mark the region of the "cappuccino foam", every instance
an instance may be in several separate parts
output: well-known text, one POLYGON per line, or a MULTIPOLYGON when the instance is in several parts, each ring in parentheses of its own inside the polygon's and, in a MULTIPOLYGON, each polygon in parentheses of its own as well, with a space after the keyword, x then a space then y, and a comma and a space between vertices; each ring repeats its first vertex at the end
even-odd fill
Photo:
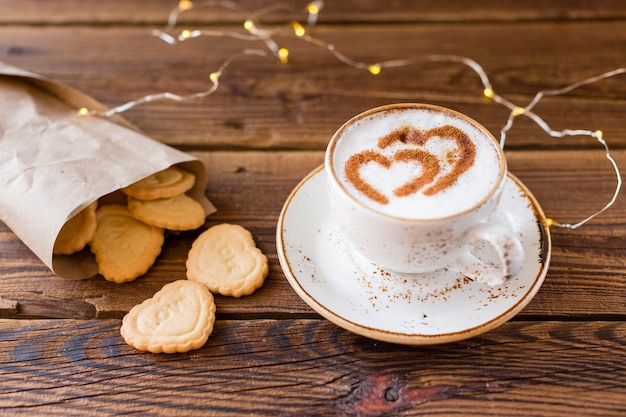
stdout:
POLYGON ((351 196, 372 209, 393 216, 410 219, 430 219, 446 217, 469 210, 482 202, 498 187, 505 162, 498 145, 490 135, 456 113, 428 108, 387 108, 379 112, 368 114, 349 123, 338 134, 331 154, 333 171, 341 185, 351 196))

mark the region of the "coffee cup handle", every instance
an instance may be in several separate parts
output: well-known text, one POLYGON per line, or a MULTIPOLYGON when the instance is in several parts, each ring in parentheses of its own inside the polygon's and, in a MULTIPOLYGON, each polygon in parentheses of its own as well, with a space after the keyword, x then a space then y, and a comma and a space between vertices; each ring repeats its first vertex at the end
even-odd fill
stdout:
POLYGON ((464 254, 447 268, 463 274, 469 278, 493 286, 501 285, 518 275, 524 264, 524 252, 523 247, 518 237, 504 226, 493 223, 480 223, 470 228, 465 234, 466 250, 464 254), (483 242, 489 244, 493 249, 499 260, 498 264, 488 263, 477 258, 471 251, 474 247, 483 242))

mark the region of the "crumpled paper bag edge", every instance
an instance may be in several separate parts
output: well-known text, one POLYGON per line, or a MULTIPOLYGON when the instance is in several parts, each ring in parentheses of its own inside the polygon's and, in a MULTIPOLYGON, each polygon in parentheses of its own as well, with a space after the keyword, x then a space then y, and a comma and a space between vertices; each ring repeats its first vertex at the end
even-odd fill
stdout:
MULTIPOLYGON (((57 81, 52 80, 40 75, 12 66, 0 61, 0 76, 19 79, 19 81, 29 83, 76 109, 83 107, 103 112, 106 111, 106 106, 89 96, 75 89, 57 81)), ((97 266, 94 258, 89 249, 85 248, 79 253, 72 255, 57 255, 43 256, 36 254, 58 277, 69 279, 82 279, 89 278, 97 274, 97 266)), ((165 169, 172 165, 176 165, 193 173, 196 177, 196 182, 193 188, 187 193, 202 205, 207 216, 213 214, 216 210, 215 206, 210 202, 205 193, 206 184, 208 179, 207 171, 203 162, 191 155, 179 151, 181 155, 180 159, 161 168, 165 169)), ((135 131, 140 132, 137 128, 118 114, 106 119, 112 122, 135 131)), ((89 202, 85 202, 79 205, 68 215, 68 219, 84 208, 89 202)), ((126 181, 128 185, 142 178, 133 178, 126 181)), ((167 146, 159 142, 163 146, 167 146)))

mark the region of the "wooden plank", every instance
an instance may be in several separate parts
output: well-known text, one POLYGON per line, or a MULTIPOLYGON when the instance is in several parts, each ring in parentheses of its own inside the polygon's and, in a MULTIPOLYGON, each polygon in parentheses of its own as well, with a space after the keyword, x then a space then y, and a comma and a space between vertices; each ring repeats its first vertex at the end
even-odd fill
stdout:
MULTIPOLYGON (((304 8, 309 0, 235 0, 248 10, 287 5, 260 18, 267 27, 283 29, 274 39, 291 52, 287 66, 273 58, 239 57, 224 71, 218 91, 206 99, 185 103, 155 102, 131 110, 124 116, 152 137, 198 156, 209 168, 207 194, 219 209, 204 226, 225 222, 239 223, 251 230, 258 245, 270 258, 270 274, 264 286, 252 296, 235 299, 218 296, 216 329, 204 348, 184 354, 158 355, 138 352, 124 343, 119 333, 121 316, 172 280, 185 278, 184 260, 198 231, 169 236, 161 256, 149 274, 132 283, 117 285, 98 278, 70 282, 56 277, 0 222, 0 414, 21 415, 310 415, 561 415, 620 416, 626 414, 625 342, 626 206, 621 194, 612 208, 578 230, 553 229, 552 263, 546 281, 533 301, 514 320, 473 339, 443 346, 413 347, 382 343, 350 333, 317 316, 292 290, 279 267, 274 240, 277 216, 292 187, 321 162, 330 135, 350 116, 377 105, 400 101, 424 101, 455 108, 483 122, 497 137, 509 112, 482 97, 482 86, 476 74, 461 64, 427 63, 384 69, 377 77, 342 63, 328 51, 290 35, 290 21, 306 19, 304 8)), ((406 0, 327 1, 318 24, 307 32, 359 62, 366 64, 438 53, 472 57, 486 69, 496 91, 517 105, 526 105, 538 90, 557 88, 625 65, 626 11, 621 0, 446 1, 406 0)), ((0 59, 77 87, 112 107, 154 92, 192 93, 209 88, 208 74, 244 48, 264 48, 264 44, 223 37, 194 39, 173 47, 152 37, 153 28, 162 28, 176 0, 22 2, 0 2, 0 59)), ((529 187, 550 218, 573 223, 600 209, 612 194, 616 177, 597 142, 587 136, 553 140, 525 117, 517 118, 506 144, 509 169, 529 187)), ((601 129, 620 167, 626 166, 626 137, 623 114, 626 95, 625 74, 540 103, 536 111, 556 128, 601 129)), ((242 23, 249 14, 213 7, 200 7, 182 17, 180 27, 243 32, 242 23)))
MULTIPOLYGON (((289 64, 283 66, 274 58, 247 56, 237 58, 223 72, 217 93, 204 99, 182 103, 160 101, 139 106, 124 114, 130 121, 155 139, 188 149, 323 149, 332 133, 350 117, 369 108, 393 102, 410 101, 435 103, 461 111, 481 122, 497 136, 507 120, 509 110, 482 97, 483 87, 477 75, 465 65, 454 63, 426 63, 384 70, 377 76, 342 63, 326 50, 291 36, 276 38, 291 51, 289 64)), ((380 25, 320 26, 310 33, 360 62, 372 63, 403 58, 417 58, 432 54, 457 54, 474 59, 486 70, 496 91, 519 106, 526 106, 538 91, 562 87, 622 66, 626 60, 626 50, 614 46, 626 43, 626 21, 612 21, 602 25, 593 22, 456 25, 380 25)), ((168 45, 151 36, 149 27, 0 27, 0 60, 51 77, 81 90, 112 107, 155 93, 169 91, 183 95, 207 90, 212 86, 207 75, 245 48, 265 48, 262 43, 246 42, 226 37, 194 39, 177 46, 168 45)), ((564 97, 544 99, 536 108, 538 114, 556 129, 602 129, 613 144, 626 145, 626 134, 623 128, 623 111, 626 94, 625 74, 577 90, 564 97)), ((526 118, 520 117, 515 122, 508 141, 508 147, 556 148, 563 146, 591 147, 594 143, 585 138, 552 139, 526 118)), ((204 26, 213 30, 233 30, 226 26, 204 26)))
POLYGON ((140 353, 125 344, 119 334, 120 320, 0 320, 0 392, 0 408, 6 413, 25 413, 29 415, 79 415, 88 409, 91 416, 130 413, 149 415, 213 414, 312 415, 342 414, 357 415, 473 414, 487 416, 517 415, 521 410, 526 415, 588 415, 617 416, 626 411, 626 374, 624 368, 626 325, 622 322, 522 322, 508 323, 484 335, 454 344, 430 347, 399 346, 370 340, 343 330, 324 320, 218 320, 212 336, 203 348, 185 354, 161 355, 140 353))
MULTIPOLYGON (((218 296, 218 313, 225 317, 279 317, 295 315, 314 317, 313 311, 297 297, 283 276, 276 254, 275 239, 276 222, 281 208, 291 190, 304 176, 323 161, 323 152, 203 152, 195 154, 205 162, 209 171, 207 194, 219 211, 208 219, 207 226, 224 222, 238 223, 251 230, 258 246, 269 256, 270 274, 263 288, 251 296, 239 299, 218 296)), ((54 276, 3 224, 0 228, 0 296, 8 305, 0 304, 0 314, 5 317, 120 318, 134 305, 151 296, 167 282, 185 278, 185 258, 198 231, 168 237, 161 256, 148 274, 132 283, 117 285, 98 278, 81 281, 67 281, 54 276)), ((536 297, 521 313, 521 317, 545 316, 550 317, 624 316, 626 309, 622 295, 626 289, 626 268, 623 263, 626 253, 624 220, 626 213, 624 198, 621 194, 615 206, 592 222, 574 231, 553 229, 553 253, 552 262, 546 281, 536 297)), ((537 198, 547 215, 561 222, 577 222, 601 208, 612 194, 615 178, 601 151, 572 151, 551 152, 515 151, 507 153, 510 171, 519 177, 537 198)), ((620 150, 614 154, 620 166, 626 166, 626 151, 620 150)))
MULTIPOLYGON (((396 0, 392 2, 381 2, 373 0, 346 0, 341 2, 326 1, 320 15, 320 21, 327 22, 416 22, 488 21, 613 19, 626 17, 626 13, 620 0, 599 0, 591 3, 583 0, 533 1, 522 2, 511 0, 498 1, 488 0, 467 2, 463 0, 451 0, 444 2, 432 2, 424 0, 396 0)), ((69 0, 61 2, 40 2, 36 0, 21 0, 18 5, 0 1, 0 23, 21 24, 108 24, 112 23, 139 24, 166 24, 169 12, 179 4, 177 0, 142 0, 130 2, 119 0, 109 0, 105 2, 69 0)), ((287 21, 295 19, 305 20, 307 0, 292 0, 272 1, 268 0, 206 1, 196 0, 194 9, 180 16, 182 22, 237 22, 249 15, 266 11, 261 18, 266 22, 287 21), (234 3, 235 10, 220 5, 234 3)))

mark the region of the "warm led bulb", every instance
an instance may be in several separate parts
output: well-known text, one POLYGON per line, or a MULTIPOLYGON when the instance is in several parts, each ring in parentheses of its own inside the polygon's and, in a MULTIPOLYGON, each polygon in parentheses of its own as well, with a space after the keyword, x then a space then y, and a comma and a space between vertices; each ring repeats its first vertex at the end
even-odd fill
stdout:
POLYGON ((193 2, 190 0, 180 0, 178 7, 179 9, 183 11, 191 9, 193 6, 193 2))
POLYGON ((289 51, 285 48, 280 48, 278 51, 278 56, 282 64, 283 63, 287 63, 288 61, 289 51))
POLYGON ((299 23, 294 21, 292 24, 293 29, 296 36, 301 37, 305 35, 306 33, 306 31, 304 27, 299 23))
POLYGON ((78 114, 81 116, 85 116, 89 114, 90 112, 87 108, 83 107, 78 110, 78 114))
POLYGON ((209 75, 209 77, 210 81, 215 84, 217 84, 219 79, 219 75, 216 73, 214 72, 209 75))
POLYGON ((545 221, 545 223, 547 227, 551 227, 552 226, 554 222, 553 223, 553 219, 549 218, 546 218, 545 221))
POLYGON ((381 70, 381 66, 378 64, 373 64, 368 67, 369 72, 374 75, 376 75, 380 74, 381 70))
POLYGON ((494 93, 493 89, 489 88, 485 88, 483 92, 483 95, 487 98, 493 98, 495 94, 494 93))
POLYGON ((603 135, 603 131, 601 130, 596 130, 594 133, 594 134, 597 138, 602 139, 603 135))
POLYGON ((183 30, 181 33, 181 37, 184 39, 189 39, 191 36, 191 31, 189 30, 183 30))
POLYGON ((525 113, 525 109, 521 107, 516 107, 512 112, 513 116, 519 116, 524 114, 525 113))
POLYGON ((255 29, 255 23, 250 20, 246 20, 244 23, 244 28, 249 31, 251 32, 252 31, 255 29))
POLYGON ((309 3, 307 7, 307 10, 309 14, 316 15, 319 13, 319 7, 317 4, 313 3, 309 3))

